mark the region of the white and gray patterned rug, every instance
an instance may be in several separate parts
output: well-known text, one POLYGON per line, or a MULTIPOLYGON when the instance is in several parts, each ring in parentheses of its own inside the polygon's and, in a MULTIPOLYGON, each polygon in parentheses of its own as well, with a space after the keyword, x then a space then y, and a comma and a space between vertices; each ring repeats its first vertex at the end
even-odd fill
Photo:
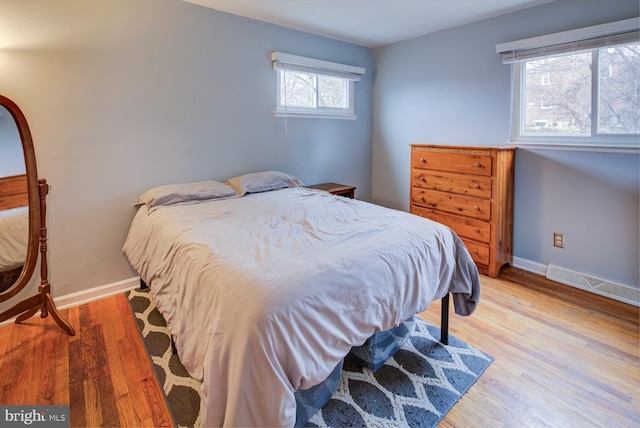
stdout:
MULTIPOLYGON (((415 330, 409 340, 375 373, 348 360, 344 362, 339 388, 328 403, 312 417, 306 426, 329 427, 360 426, 365 427, 434 427, 469 389, 493 361, 493 357, 449 335, 449 345, 443 345, 439 342, 440 330, 417 317, 415 330)), ((200 383, 190 377, 180 362, 178 356, 172 353, 169 331, 150 294, 147 290, 130 290, 128 297, 146 346, 176 425, 183 427, 199 427, 200 383)))

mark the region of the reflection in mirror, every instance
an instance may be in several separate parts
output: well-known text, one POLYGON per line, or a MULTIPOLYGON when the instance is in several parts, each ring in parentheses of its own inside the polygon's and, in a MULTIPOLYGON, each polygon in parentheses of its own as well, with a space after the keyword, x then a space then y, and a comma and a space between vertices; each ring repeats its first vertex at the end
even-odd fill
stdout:
POLYGON ((0 105, 0 292, 7 290, 16 282, 22 271, 25 262, 27 251, 29 227, 28 196, 26 172, 22 143, 16 122, 10 113, 4 106, 0 105))

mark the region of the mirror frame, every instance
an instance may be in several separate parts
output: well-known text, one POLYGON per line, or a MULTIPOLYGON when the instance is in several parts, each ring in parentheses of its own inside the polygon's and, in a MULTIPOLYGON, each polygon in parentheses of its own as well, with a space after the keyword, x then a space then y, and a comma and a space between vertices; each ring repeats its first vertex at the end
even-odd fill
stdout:
POLYGON ((38 176, 35 155, 31 133, 26 118, 20 108, 11 100, 4 96, 0 95, 0 105, 4 106, 10 113, 15 121, 20 135, 24 156, 27 182, 29 215, 29 233, 26 258, 21 272, 16 282, 0 294, 0 302, 6 301, 21 291, 29 282, 34 272, 38 257, 39 243, 39 239, 41 228, 40 194, 38 183, 38 176))

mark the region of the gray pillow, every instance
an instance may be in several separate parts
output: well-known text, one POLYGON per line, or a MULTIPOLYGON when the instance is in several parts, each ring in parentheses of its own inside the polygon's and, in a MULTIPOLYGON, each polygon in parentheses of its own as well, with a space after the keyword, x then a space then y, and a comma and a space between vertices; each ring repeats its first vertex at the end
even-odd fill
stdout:
POLYGON ((274 171, 259 172, 241 175, 230 179, 224 182, 235 190, 240 197, 247 193, 256 193, 301 186, 302 182, 294 176, 282 172, 274 171))
POLYGON ((180 184, 174 184, 155 187, 141 194, 134 206, 145 204, 150 208, 189 202, 213 199, 227 198, 237 196, 236 191, 223 183, 216 181, 203 181, 180 184))

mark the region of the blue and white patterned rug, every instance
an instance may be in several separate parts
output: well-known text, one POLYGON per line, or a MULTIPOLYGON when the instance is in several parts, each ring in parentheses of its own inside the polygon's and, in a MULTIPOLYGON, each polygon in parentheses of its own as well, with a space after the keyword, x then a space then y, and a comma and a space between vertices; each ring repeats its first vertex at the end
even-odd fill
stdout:
MULTIPOLYGON (((370 427, 434 427, 469 389, 493 361, 492 357, 450 335, 448 345, 443 345, 439 342, 440 330, 417 317, 415 330, 409 340, 375 373, 348 360, 344 362, 339 388, 328 403, 313 416, 307 425, 321 427, 365 426, 370 427)), ((127 295, 160 383, 164 390, 168 406, 178 427, 199 427, 200 383, 190 377, 171 348, 169 331, 148 290, 133 290, 127 295)))

